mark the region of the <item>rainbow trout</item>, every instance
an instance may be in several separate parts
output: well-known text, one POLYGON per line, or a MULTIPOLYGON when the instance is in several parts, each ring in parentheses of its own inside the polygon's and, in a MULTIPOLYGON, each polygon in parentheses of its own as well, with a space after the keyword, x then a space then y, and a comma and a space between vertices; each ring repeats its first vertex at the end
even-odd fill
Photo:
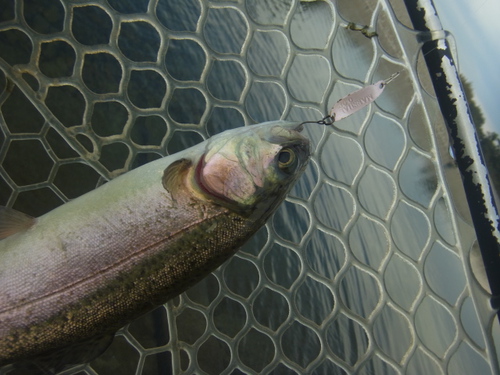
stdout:
POLYGON ((46 355, 98 337, 110 336, 118 329, 135 318, 178 295, 210 273, 227 259, 266 222, 303 171, 310 157, 309 141, 299 133, 301 124, 276 121, 226 131, 182 152, 154 161, 127 173, 80 197, 71 201, 36 219, 7 208, 0 209, 0 271, 0 365, 46 355))

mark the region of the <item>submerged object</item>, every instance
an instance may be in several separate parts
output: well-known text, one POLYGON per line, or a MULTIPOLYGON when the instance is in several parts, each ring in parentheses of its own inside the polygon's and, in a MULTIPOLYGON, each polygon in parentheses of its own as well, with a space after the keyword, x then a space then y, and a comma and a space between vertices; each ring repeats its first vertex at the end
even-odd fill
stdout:
POLYGON ((305 168, 310 156, 309 141, 300 134, 301 124, 277 121, 226 131, 182 152, 154 161, 125 174, 82 196, 36 219, 30 218, 9 209, 1 209, 0 221, 0 265, 0 365, 44 355, 98 337, 109 337, 126 323, 183 292, 221 264, 261 227, 281 202, 305 168))

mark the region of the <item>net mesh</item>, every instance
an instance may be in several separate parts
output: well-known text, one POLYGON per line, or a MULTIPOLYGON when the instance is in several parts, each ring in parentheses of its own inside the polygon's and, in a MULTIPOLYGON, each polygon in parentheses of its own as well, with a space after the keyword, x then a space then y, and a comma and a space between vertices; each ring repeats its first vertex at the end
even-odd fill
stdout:
POLYGON ((402 0, 301 1, 289 0, 205 1, 194 0, 84 1, 0 0, 0 202, 36 217, 124 172, 165 155, 175 153, 223 130, 269 120, 320 120, 335 101, 358 88, 401 72, 376 103, 331 127, 307 126, 306 133, 316 146, 309 168, 268 224, 228 262, 189 291, 120 330, 111 347, 93 362, 67 370, 63 374, 263 373, 368 374, 498 374, 496 343, 499 329, 481 270, 481 261, 457 169, 448 150, 447 134, 402 0))

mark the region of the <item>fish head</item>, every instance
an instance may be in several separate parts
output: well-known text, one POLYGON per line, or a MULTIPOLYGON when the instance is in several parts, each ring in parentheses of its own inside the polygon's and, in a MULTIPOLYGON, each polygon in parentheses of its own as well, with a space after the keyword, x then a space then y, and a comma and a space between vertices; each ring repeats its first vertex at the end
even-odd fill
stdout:
POLYGON ((300 133, 301 125, 297 123, 274 121, 230 130, 213 137, 208 141, 204 153, 197 162, 194 174, 194 179, 197 189, 210 198, 220 204, 240 212, 249 212, 259 215, 263 215, 265 211, 273 211, 279 203, 283 200, 290 189, 303 172, 310 158, 310 141, 300 133))

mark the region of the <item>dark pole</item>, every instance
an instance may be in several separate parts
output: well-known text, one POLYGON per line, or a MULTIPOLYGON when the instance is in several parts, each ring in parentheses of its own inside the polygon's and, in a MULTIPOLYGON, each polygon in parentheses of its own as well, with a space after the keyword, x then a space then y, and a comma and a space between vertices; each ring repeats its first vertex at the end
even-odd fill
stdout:
POLYGON ((431 77, 438 102, 452 140, 452 146, 457 164, 461 174, 478 242, 482 255, 492 294, 491 304, 500 320, 500 225, 498 213, 484 160, 477 135, 465 96, 449 46, 446 40, 441 37, 437 39, 432 38, 433 33, 443 35, 440 22, 432 0, 404 0, 415 30, 430 34, 431 40, 423 44, 422 51, 431 77))

